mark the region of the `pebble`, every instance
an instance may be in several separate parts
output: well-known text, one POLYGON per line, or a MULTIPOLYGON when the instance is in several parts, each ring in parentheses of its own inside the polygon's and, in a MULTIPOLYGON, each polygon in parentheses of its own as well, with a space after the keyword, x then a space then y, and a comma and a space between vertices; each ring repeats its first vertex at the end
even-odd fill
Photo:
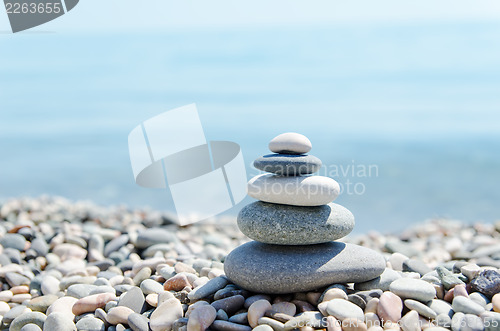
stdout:
POLYGON ((418 259, 410 258, 412 259, 405 260, 402 265, 402 270, 408 272, 416 272, 418 273, 422 276, 432 271, 433 270, 422 261, 418 259))
POLYGON ((225 287, 228 283, 227 278, 221 276, 212 279, 206 283, 206 284, 196 288, 192 291, 188 293, 188 298, 193 301, 199 300, 209 296, 213 294, 219 290, 225 287))
POLYGON ((58 298, 58 296, 54 295, 44 295, 46 296, 42 296, 31 299, 27 304, 27 307, 31 309, 33 311, 38 311, 44 313, 46 312, 49 306, 55 302, 58 298))
POLYGON ((230 322, 229 321, 215 320, 212 325, 212 329, 220 331, 252 331, 252 328, 248 326, 230 322))
POLYGON ((44 323, 43 328, 44 331, 77 331, 76 326, 71 317, 69 317, 63 313, 57 312, 48 315, 44 323))
POLYGON ((298 154, 303 154, 307 153, 311 150, 312 146, 310 140, 306 137, 304 135, 292 132, 287 132, 289 133, 284 133, 277 136, 270 141, 268 146, 270 151, 275 153, 298 154))
POLYGON ((252 303, 248 309, 248 317, 247 315, 249 325, 253 328, 257 326, 258 324, 258 320, 265 315, 265 312, 272 309, 272 306, 269 301, 265 300, 258 300, 253 303, 252 303))
POLYGON ((286 246, 268 245, 253 241, 240 246, 231 252, 226 258, 224 268, 226 275, 235 283, 243 288, 256 292, 273 293, 286 293, 307 291, 319 288, 333 283, 354 282, 363 282, 379 276, 385 270, 385 261, 381 255, 364 247, 336 242, 306 246, 286 246))
POLYGON ((493 306, 493 310, 500 313, 500 294, 498 293, 493 296, 491 301, 493 306))
POLYGON ((436 295, 436 291, 434 287, 430 284, 425 281, 418 279, 405 278, 401 278, 394 281, 390 284, 390 291, 397 295, 403 299, 414 299, 423 302, 427 302, 433 299, 436 295))
POLYGON ((189 331, 204 331, 215 321, 217 313, 216 309, 210 305, 205 305, 198 307, 192 311, 190 315, 188 320, 187 327, 189 331))
POLYGON ((485 309, 481 306, 468 298, 462 296, 458 296, 453 299, 452 303, 452 307, 455 312, 461 312, 465 314, 473 314, 478 315, 482 313, 485 309))
POLYGON ((158 306, 153 312, 150 317, 150 327, 152 331, 170 331, 174 322, 179 318, 183 317, 183 309, 181 303, 176 298, 172 298, 167 300, 158 306))
POLYGON ((403 316, 399 322, 399 326, 400 325, 402 330, 405 331, 420 331, 421 329, 419 323, 419 314, 416 310, 411 310, 403 316))
POLYGON ((437 272, 442 284, 443 284, 444 288, 448 290, 460 284, 464 284, 465 283, 461 280, 450 271, 445 268, 439 265, 436 269, 437 272))
POLYGON ((470 284, 472 289, 481 293, 491 298, 495 294, 500 292, 500 273, 495 270, 485 270, 473 279, 470 284))
POLYGON ((329 242, 343 237, 350 233, 354 227, 354 217, 350 211, 340 205, 332 203, 326 205, 314 207, 303 207, 284 205, 277 205, 258 201, 244 207, 240 212, 237 219, 239 228, 244 234, 253 239, 263 243, 283 245, 305 245, 323 243, 329 242))
POLYGON ((162 228, 150 228, 139 232, 136 240, 136 244, 135 244, 137 248, 142 249, 147 248, 156 244, 168 243, 173 242, 177 242, 177 238, 175 234, 166 230, 162 228))
POLYGON ((348 301, 341 299, 334 299, 329 301, 326 309, 329 315, 335 316, 334 317, 339 320, 342 321, 348 318, 355 318, 361 321, 365 320, 364 319, 364 314, 362 309, 356 305, 348 301))
POLYGON ((79 299, 72 297, 68 296, 64 296, 59 298, 51 304, 48 308, 46 312, 47 316, 54 312, 57 312, 62 313, 69 317, 74 317, 74 315, 72 311, 73 306, 78 300, 79 299))
POLYGON ((321 168, 322 164, 321 160, 312 155, 303 155, 281 154, 269 154, 257 158, 253 164, 255 168, 267 172, 280 176, 297 176, 313 174, 321 168))
POLYGON ((186 275, 182 274, 178 274, 172 277, 171 277, 165 282, 163 286, 164 290, 169 291, 173 290, 174 291, 180 291, 186 287, 190 287, 191 285, 186 275))
POLYGON ((21 331, 39 331, 43 330, 37 325, 32 323, 31 323, 24 325, 21 329, 21 331))
POLYGON ((214 301, 211 305, 217 310, 222 309, 229 315, 232 315, 237 312, 237 311, 243 307, 245 300, 245 298, 241 295, 236 295, 230 297, 214 301))
POLYGON ((40 312, 28 312, 20 315, 15 318, 10 325, 9 330, 10 331, 20 331, 22 327, 30 323, 35 324, 41 328, 42 328, 44 323, 46 319, 46 315, 40 312))
POLYGON ((145 299, 143 292, 139 287, 134 286, 126 292, 120 298, 118 302, 118 306, 124 306, 130 309, 134 312, 138 313, 142 313, 146 310, 145 299))
POLYGON ((441 300, 437 299, 433 299, 428 303, 428 307, 432 309, 437 315, 444 314, 445 314, 451 317, 454 313, 452 306, 448 302, 441 300))
POLYGON ((359 290, 364 291, 364 290, 379 289, 383 291, 389 291, 389 287, 391 283, 397 279, 403 278, 400 274, 392 269, 386 268, 382 274, 378 277, 372 280, 365 282, 355 284, 355 289, 359 290))
POLYGON ((418 301, 410 299, 406 299, 405 301, 404 299, 404 305, 410 310, 414 310, 418 312, 420 316, 426 317, 431 319, 435 319, 437 316, 436 312, 435 312, 428 306, 418 301))
POLYGON ((399 297, 393 293, 389 292, 384 292, 379 299, 377 310, 377 314, 380 319, 384 321, 388 321, 397 322, 401 317, 402 312, 403 308, 403 303, 400 297, 399 297))
POLYGON ((23 305, 19 305, 13 307, 7 312, 4 314, 3 319, 2 321, 7 324, 11 323, 15 318, 21 315, 32 311, 30 309, 23 305))
POLYGON ((271 307, 272 311, 285 314, 290 316, 294 316, 296 313, 296 305, 290 302, 282 301, 284 302, 273 303, 271 307))
POLYGON ((106 319, 107 322, 113 325, 122 324, 127 324, 128 322, 128 318, 130 314, 134 313, 135 312, 131 309, 125 306, 117 306, 112 308, 107 312, 106 319))
POLYGON ((251 331, 274 331, 274 329, 270 326, 266 324, 262 324, 252 329, 254 330, 251 331))
POLYGON ((78 315, 88 312, 94 312, 98 308, 102 308, 110 301, 116 298, 114 294, 108 293, 97 294, 88 296, 80 299, 76 301, 72 308, 73 314, 78 315))
POLYGON ((3 236, 0 240, 0 245, 1 245, 5 248, 11 248, 20 251, 24 251, 27 242, 25 237, 19 234, 15 233, 8 233, 3 236))
POLYGON ((158 294, 165 291, 163 285, 154 280, 150 279, 144 279, 140 284, 140 288, 144 294, 145 295, 156 293, 158 294))
POLYGON ((131 313, 128 317, 128 321, 127 323, 133 331, 149 331, 149 321, 147 317, 138 313, 131 313))
POLYGON ((89 331, 105 331, 106 329, 104 321, 100 319, 93 317, 86 317, 81 319, 76 322, 76 326, 78 331, 82 330, 89 331))
POLYGON ((296 206, 319 206, 327 204, 333 201, 338 197, 340 190, 339 184, 334 180, 328 177, 318 176, 307 176, 291 177, 266 174, 262 174, 253 178, 248 182, 247 189, 248 195, 258 200, 270 203, 291 205, 296 206))

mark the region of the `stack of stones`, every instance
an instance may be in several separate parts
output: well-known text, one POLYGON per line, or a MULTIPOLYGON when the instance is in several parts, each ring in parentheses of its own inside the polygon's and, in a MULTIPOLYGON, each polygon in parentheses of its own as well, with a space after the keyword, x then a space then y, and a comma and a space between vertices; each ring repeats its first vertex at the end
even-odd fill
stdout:
POLYGON ((227 277, 236 284, 250 291, 269 293, 287 293, 308 291, 337 283, 354 283, 363 282, 376 278, 385 270, 385 259, 375 251, 360 246, 334 241, 348 235, 354 228, 354 217, 348 209, 331 202, 339 196, 340 189, 339 184, 331 178, 314 175, 322 166, 321 160, 307 153, 311 150, 312 146, 308 138, 298 133, 284 133, 271 140, 268 148, 276 154, 265 155, 255 160, 254 165, 257 169, 270 173, 256 176, 248 182, 248 195, 259 200, 244 207, 238 215, 238 227, 245 235, 254 240, 238 247, 226 257, 224 267, 227 277))

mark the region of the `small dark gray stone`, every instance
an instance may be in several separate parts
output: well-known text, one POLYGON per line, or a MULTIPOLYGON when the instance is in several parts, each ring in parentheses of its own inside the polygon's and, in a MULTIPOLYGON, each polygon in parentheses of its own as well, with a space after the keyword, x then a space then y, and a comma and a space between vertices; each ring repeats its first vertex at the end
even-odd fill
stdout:
POLYGON ((254 167, 260 170, 280 175, 293 176, 316 173, 321 168, 322 164, 320 159, 312 155, 303 155, 281 154, 270 154, 257 158, 254 162, 254 167))
POLYGON ((225 311, 228 315, 232 315, 243 307, 245 300, 244 296, 238 295, 214 301, 211 305, 217 310, 221 309, 225 311))
POLYGON ((120 249, 123 246, 127 244, 129 240, 129 236, 127 234, 123 234, 123 235, 117 237, 112 240, 105 246, 104 251, 104 256, 109 256, 109 254, 120 249))
POLYGON ((252 239, 265 243, 283 245, 305 245, 329 242, 343 237, 350 233, 355 226, 354 217, 350 211, 342 206, 334 203, 322 206, 308 207, 285 205, 281 205, 257 201, 246 206, 241 210, 238 216, 238 226, 243 233, 252 239))
POLYGON ((235 284, 250 291, 266 293, 287 293, 308 291, 336 283, 364 282, 377 277, 385 270, 385 260, 379 253, 367 248, 351 244, 336 242, 305 246, 268 245, 254 241, 241 245, 230 253, 226 258, 224 268, 227 277, 235 284))
POLYGON ((494 295, 500 292, 500 273, 494 270, 485 270, 471 281, 471 285, 472 289, 481 293, 485 295, 490 298, 494 295))
POLYGON ((174 232, 171 232, 165 229, 161 228, 150 228, 140 232, 139 231, 136 243, 136 247, 140 249, 144 249, 156 244, 166 243, 173 242, 177 242, 177 238, 174 232))
POLYGON ((25 247, 26 243, 26 238, 23 236, 19 234, 15 233, 7 233, 1 238, 0 239, 0 244, 5 248, 11 248, 15 249, 19 251, 23 251, 25 247))

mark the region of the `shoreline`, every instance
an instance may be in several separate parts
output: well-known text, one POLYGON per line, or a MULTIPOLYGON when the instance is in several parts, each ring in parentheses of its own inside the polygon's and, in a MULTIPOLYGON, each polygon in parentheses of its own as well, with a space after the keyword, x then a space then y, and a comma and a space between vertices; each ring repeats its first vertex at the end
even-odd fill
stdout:
POLYGON ((364 283, 335 284, 309 292, 280 295, 252 293, 233 284, 224 277, 223 262, 227 253, 239 245, 250 240, 241 233, 231 217, 206 221, 183 227, 175 225, 171 214, 150 210, 130 210, 123 206, 101 207, 88 202, 71 202, 61 197, 11 199, 0 206, 0 281, 0 313, 3 329, 34 323, 41 328, 47 325, 64 325, 78 329, 115 330, 148 330, 193 330, 248 331, 259 325, 261 331, 288 330, 293 323, 304 323, 304 330, 321 329, 335 331, 335 322, 357 322, 356 330, 380 330, 372 323, 390 320, 394 323, 418 323, 421 329, 440 326, 449 329, 454 321, 480 325, 479 330, 495 330, 487 327, 493 321, 500 323, 500 303, 492 297, 500 291, 500 224, 476 223, 471 225, 449 220, 435 220, 417 224, 397 234, 366 233, 346 237, 340 241, 361 245, 382 253, 387 265, 383 274, 375 280, 364 283), (394 283, 419 281, 433 293, 423 298, 409 293, 406 287, 398 288, 394 283), (161 313, 167 306, 177 314, 161 313))

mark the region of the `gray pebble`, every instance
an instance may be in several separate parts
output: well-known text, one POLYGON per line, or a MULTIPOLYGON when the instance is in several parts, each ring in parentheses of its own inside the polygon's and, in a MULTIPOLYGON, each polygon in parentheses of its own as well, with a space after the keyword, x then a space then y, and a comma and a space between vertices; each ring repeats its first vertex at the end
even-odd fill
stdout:
POLYGON ((77 330, 80 331, 104 331, 106 330, 105 325, 105 323, 101 320, 97 318, 93 317, 86 317, 84 318, 79 320, 76 324, 77 330))
POLYGON ((146 317, 138 313, 133 313, 128 316, 128 323, 130 327, 133 331, 148 331, 149 329, 149 324, 148 326, 149 321, 146 317))

